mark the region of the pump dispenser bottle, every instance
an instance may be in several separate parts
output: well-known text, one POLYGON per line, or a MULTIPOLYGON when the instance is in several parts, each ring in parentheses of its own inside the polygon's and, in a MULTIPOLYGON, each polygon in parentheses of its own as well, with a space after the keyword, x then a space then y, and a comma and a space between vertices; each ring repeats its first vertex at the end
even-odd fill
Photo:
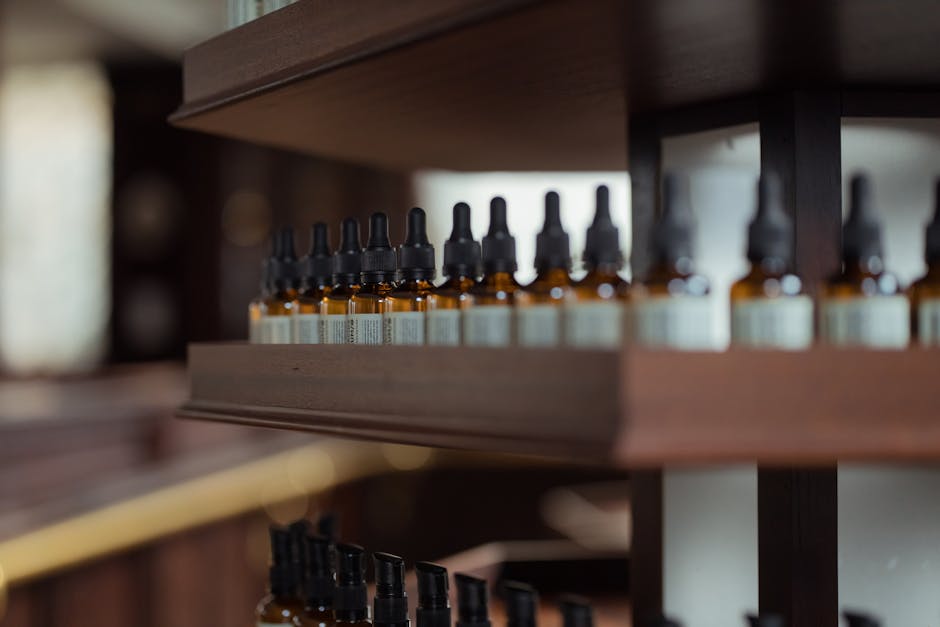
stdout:
POLYGON ((506 216, 506 204, 504 198, 496 197, 491 200, 489 230, 482 242, 483 279, 469 290, 473 304, 464 311, 464 343, 471 346, 510 346, 513 337, 512 318, 515 296, 520 287, 513 274, 517 269, 515 240, 509 233, 506 216))
POLYGON ((406 240, 398 249, 398 284, 387 296, 384 318, 385 330, 385 342, 389 344, 421 345, 426 343, 425 319, 428 297, 433 288, 432 282, 436 274, 435 252, 427 237, 426 226, 426 216, 424 210, 416 207, 410 210, 407 217, 406 240))
POLYGON ((491 627, 488 610, 488 593, 486 581, 463 573, 455 573, 454 578, 457 591, 458 615, 455 627, 491 627))
POLYGON ((289 226, 279 230, 280 254, 269 259, 269 270, 272 288, 272 292, 264 302, 262 308, 262 335, 264 343, 277 344, 291 343, 291 318, 297 293, 298 282, 296 276, 296 257, 294 249, 293 231, 289 226))
POLYGON ((593 610, 588 600, 578 596, 568 595, 563 597, 559 600, 559 604, 562 616, 562 627, 593 627, 593 610))
POLYGON ((596 188, 596 207, 593 221, 587 230, 583 262, 587 273, 574 287, 565 307, 564 326, 564 341, 569 346, 585 348, 619 348, 623 342, 624 330, 624 303, 629 285, 618 273, 623 265, 623 257, 620 247, 619 230, 611 220, 609 205, 609 189, 603 185, 596 188))
POLYGON ((269 529, 271 546, 271 560, 269 568, 269 593, 258 605, 256 611, 256 627, 269 627, 275 625, 293 625, 302 613, 303 605, 298 596, 300 574, 294 554, 294 543, 291 531, 286 528, 274 526, 269 529))
POLYGON ((249 303, 249 343, 254 344, 265 343, 263 335, 263 319, 264 303, 271 294, 272 288, 270 274, 271 258, 280 256, 280 238, 278 233, 274 233, 271 238, 272 246, 271 255, 263 259, 261 263, 261 277, 259 294, 249 303))
POLYGON ((545 195, 545 218, 543 227, 536 240, 535 268, 537 272, 535 280, 516 294, 517 334, 518 345, 532 347, 551 347, 561 345, 563 328, 562 321, 563 307, 572 294, 570 274, 571 264, 569 237, 562 225, 560 217, 560 200, 557 192, 551 191, 545 195))
POLYGON ((537 627, 538 594, 535 589, 527 584, 507 580, 504 584, 505 599, 507 618, 507 627, 537 627))
POLYGON ((361 250, 358 221, 348 217, 342 221, 340 246, 334 254, 332 260, 332 287, 322 300, 320 309, 321 343, 328 344, 348 344, 348 333, 347 316, 350 298, 360 290, 361 250))
POLYGON ((321 222, 313 225, 311 232, 311 247, 309 253, 298 263, 301 287, 294 305, 293 320, 293 341, 299 344, 320 344, 320 307, 323 299, 331 290, 332 270, 332 259, 329 246, 327 225, 321 222))
POLYGON ((451 610, 449 600, 449 592, 448 574, 446 568, 439 565, 427 562, 417 562, 415 566, 418 588, 418 604, 416 610, 416 627, 451 627, 451 610))
POLYGON ((469 291, 476 283, 481 273, 481 244, 473 239, 470 218, 470 206, 462 202, 453 206, 453 225, 451 234, 444 246, 443 273, 446 280, 427 297, 427 344, 456 346, 462 343, 462 328, 461 319, 462 311, 471 305, 472 300, 469 291))
POLYGON ((654 227, 653 244, 654 263, 644 280, 634 284, 629 296, 633 338, 637 343, 648 347, 684 350, 706 350, 714 348, 711 325, 711 306, 708 280, 695 272, 693 261, 694 220, 689 199, 688 180, 668 173, 664 178, 661 217, 654 227))
POLYGON ((880 223, 874 207, 870 183, 865 175, 857 175, 852 178, 849 216, 843 227, 843 268, 841 273, 830 280, 825 287, 821 307, 821 330, 824 339, 832 345, 846 347, 863 347, 901 349, 908 345, 910 337, 910 311, 908 298, 903 294, 895 276, 885 271, 884 266, 880 223))
POLYGON ((812 345, 814 325, 812 300, 804 293, 801 279, 792 272, 794 237, 792 221, 782 207, 782 191, 778 177, 772 174, 765 174, 759 179, 757 212, 749 227, 747 256, 751 266, 747 275, 732 285, 731 291, 732 345, 743 347, 795 350, 807 349, 812 345))
POLYGON ((397 556, 385 553, 375 553, 373 557, 376 583, 374 603, 373 622, 376 627, 409 627, 407 599, 404 584, 404 578, 405 572, 403 559, 397 556))
POLYGON ((368 243, 362 252, 361 259, 360 290, 349 299, 348 320, 348 341, 353 344, 376 345, 384 343, 383 316, 386 306, 387 295, 391 292, 395 278, 397 262, 395 252, 389 241, 387 216, 383 213, 377 212, 370 215, 370 230, 368 243))
POLYGON ((367 589, 364 578, 365 568, 365 553, 362 547, 350 544, 337 544, 335 548, 336 554, 336 586, 334 592, 334 616, 336 625, 342 627, 366 627, 371 625, 369 618, 367 589))
POLYGON ((932 221, 926 226, 925 243, 925 259, 928 268, 926 274, 911 287, 912 309, 914 316, 914 329, 920 346, 940 346, 940 179, 937 179, 935 189, 935 211, 932 221))
POLYGON ((332 549, 331 542, 328 538, 318 535, 308 534, 305 539, 306 558, 304 562, 305 571, 304 584, 304 610, 299 623, 304 627, 330 627, 334 624, 333 611, 334 583, 332 568, 332 549))

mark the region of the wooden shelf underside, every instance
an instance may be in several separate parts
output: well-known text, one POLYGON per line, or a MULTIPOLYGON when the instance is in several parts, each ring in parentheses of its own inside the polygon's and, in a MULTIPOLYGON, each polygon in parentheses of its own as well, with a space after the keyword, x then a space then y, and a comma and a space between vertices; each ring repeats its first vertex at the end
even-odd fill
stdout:
POLYGON ((189 360, 192 398, 178 411, 184 417, 317 432, 344 437, 493 452, 544 455, 624 467, 743 462, 814 465, 843 461, 940 461, 940 351, 915 350, 891 352, 817 348, 804 353, 749 351, 706 353, 443 348, 432 347, 260 346, 233 344, 191 344, 189 360))

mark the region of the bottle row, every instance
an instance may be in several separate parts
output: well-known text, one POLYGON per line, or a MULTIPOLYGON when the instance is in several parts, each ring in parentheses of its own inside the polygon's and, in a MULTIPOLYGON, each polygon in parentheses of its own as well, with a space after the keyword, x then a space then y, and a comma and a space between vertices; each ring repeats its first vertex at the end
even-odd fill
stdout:
MULTIPOLYGON (((597 187, 595 213, 582 256, 586 276, 572 280, 569 238, 562 225, 558 193, 546 193, 544 224, 536 239, 535 280, 524 287, 513 276, 517 269, 515 241, 507 226, 505 201, 498 196, 491 201, 489 230, 479 243, 472 237, 469 205, 460 202, 453 208, 453 229, 444 246, 443 282, 435 287, 435 251, 427 237, 425 211, 415 207, 408 213, 406 240, 396 249, 390 245, 386 214, 376 213, 370 217, 368 243, 361 248, 357 220, 343 220, 339 249, 331 252, 326 224, 314 224, 310 254, 297 261, 291 229, 283 229, 275 235, 272 255, 264 262, 262 292, 249 306, 251 343, 402 344, 551 347, 618 348, 625 342, 655 348, 706 350, 715 348, 709 281, 694 266, 695 225, 686 179, 670 174, 664 178, 661 212, 652 232, 653 264, 645 276, 631 284, 619 275, 623 263, 618 230, 610 218, 608 188, 597 187)), ((905 348, 913 336, 922 346, 940 345, 940 200, 926 234, 927 274, 906 291, 885 267, 880 220, 873 204, 870 181, 862 174, 852 178, 849 215, 842 229, 842 269, 819 289, 816 304, 808 294, 803 280, 794 270, 794 227, 783 207, 781 185, 775 176, 767 173, 758 181, 756 211, 748 230, 748 273, 730 289, 732 345, 800 351, 813 345, 817 326, 820 340, 840 347, 905 348)))

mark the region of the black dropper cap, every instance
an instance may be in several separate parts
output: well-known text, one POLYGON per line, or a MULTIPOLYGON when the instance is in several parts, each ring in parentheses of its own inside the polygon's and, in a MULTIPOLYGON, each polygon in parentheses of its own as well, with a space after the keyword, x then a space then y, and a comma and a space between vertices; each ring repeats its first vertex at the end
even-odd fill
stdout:
POLYGON ((507 627, 536 627, 538 595, 533 587, 524 583, 512 581, 506 581, 503 585, 506 606, 507 620, 507 627))
POLYGON ((271 558, 269 568, 269 583, 271 593, 277 597, 291 597, 296 596, 298 592, 300 575, 295 554, 295 546, 294 535, 289 528, 273 525, 269 529, 271 552, 271 558))
POLYGON ((850 184, 850 206, 848 219, 843 226, 842 234, 843 242, 843 256, 845 262, 851 264, 882 256, 881 225, 874 206, 870 181, 866 174, 857 174, 852 177, 850 184))
POLYGON ((757 208, 755 217, 749 226, 747 257, 751 263, 758 264, 767 259, 778 259, 788 266, 792 262, 794 233, 792 220, 783 207, 782 188, 779 177, 772 173, 761 174, 757 187, 757 208))
POLYGON ((933 219, 927 226, 925 236, 925 260, 930 265, 940 262, 940 177, 935 181, 935 209, 933 219))
POLYGON ((331 542, 335 542, 338 536, 338 530, 339 524, 338 515, 332 512, 328 512, 320 516, 317 521, 317 534, 326 538, 331 542))
POLYGON ((308 606, 315 607, 332 607, 335 587, 332 569, 332 545, 330 539, 316 534, 308 534, 305 538, 306 556, 304 562, 305 567, 304 588, 304 598, 308 606))
POLYGON ((277 263, 277 259, 281 253, 281 239, 278 231, 271 232, 271 250, 269 255, 264 257, 261 264, 261 287, 263 292, 269 292, 274 290, 273 279, 271 271, 271 266, 277 263))
POLYGON ((399 279, 405 281, 416 280, 433 280, 436 274, 435 253, 434 248, 428 240, 426 228, 426 215, 423 209, 416 207, 408 211, 406 227, 406 238, 403 244, 398 247, 398 259, 399 279))
POLYGON ((314 224, 311 230, 311 245, 308 254, 300 260, 298 264, 300 277, 304 284, 308 286, 324 285, 330 283, 332 276, 332 259, 329 244, 328 228, 325 223, 319 222, 314 224))
POLYGON ((673 174, 666 174, 663 181, 662 211, 653 231, 653 254, 658 263, 673 263, 681 258, 693 258, 694 219, 691 209, 689 195, 689 187, 687 178, 673 174))
POLYGON ((843 616, 848 626, 849 627, 880 627, 881 621, 872 615, 865 613, 851 610, 843 611, 843 616))
POLYGON ((336 586, 334 593, 334 613, 336 620, 341 621, 352 622, 366 619, 368 615, 368 595, 364 578, 365 570, 365 553, 362 547, 350 544, 337 544, 335 548, 337 561, 336 586))
POLYGON ((418 605, 416 611, 416 627, 451 627, 451 612, 448 591, 449 585, 447 569, 439 565, 427 562, 417 562, 415 566, 418 586, 418 605))
POLYGON ((374 601, 373 624, 399 627, 405 627, 409 626, 407 599, 404 584, 405 573, 404 560, 400 557, 385 553, 373 553, 376 585, 376 592, 374 601))
POLYGON ((596 205, 594 218, 587 230, 585 249, 583 255, 583 260, 588 269, 594 268, 600 265, 614 265, 619 268, 623 263, 623 255, 620 249, 619 230, 614 224, 611 218, 609 204, 609 190, 607 186, 601 185, 596 188, 596 205))
POLYGON ((573 595, 566 595, 559 600, 563 621, 563 627, 593 627, 593 610, 588 600, 582 597, 573 595))
POLYGON ((340 246, 333 255, 332 280, 334 284, 346 283, 355 284, 359 283, 361 268, 361 249, 358 220, 351 218, 347 218, 342 221, 340 246))
POLYGON ((293 288, 297 286, 297 260, 294 245, 294 236, 292 227, 283 227, 278 231, 279 249, 278 254, 271 257, 269 267, 270 277, 275 290, 293 288))
POLYGON ((488 593, 486 581, 463 573, 455 573, 454 577, 457 590, 458 616, 455 627, 491 627, 488 612, 488 593))
POLYGON ((394 280, 397 267, 397 261, 395 252, 390 243, 388 231, 388 219, 385 213, 377 212, 371 215, 369 221, 369 238, 366 246, 361 255, 361 283, 371 283, 390 282, 394 280))
POLYGON ((506 201, 501 197, 494 197, 490 204, 490 220, 489 229, 482 241, 482 256, 484 273, 489 274, 500 272, 515 272, 517 268, 515 240, 510 234, 508 229, 506 211, 506 201))
POLYGON ((560 199, 558 193, 553 190, 545 194, 545 218, 542 230, 537 234, 535 260, 534 264, 537 271, 559 268, 570 270, 571 264, 569 237, 562 225, 560 217, 560 199))
POLYGON ((481 248, 480 243, 474 240, 471 229, 470 208, 467 203, 459 202, 453 206, 453 226, 450 236, 444 245, 443 274, 449 277, 463 276, 477 278, 481 273, 481 248))
POLYGON ((785 619, 781 615, 773 613, 762 613, 760 614, 747 614, 746 619, 749 627, 785 627, 786 623, 785 619))

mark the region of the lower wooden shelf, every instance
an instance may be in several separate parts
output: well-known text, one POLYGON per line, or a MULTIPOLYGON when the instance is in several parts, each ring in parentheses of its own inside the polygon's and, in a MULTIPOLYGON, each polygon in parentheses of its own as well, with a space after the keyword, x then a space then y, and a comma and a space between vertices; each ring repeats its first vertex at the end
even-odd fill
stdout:
POLYGON ((191 398, 178 412, 182 417, 318 432, 343 437, 506 453, 533 454, 626 467, 735 462, 812 465, 849 461, 940 460, 940 350, 875 351, 820 348, 798 353, 735 350, 721 353, 695 353, 639 350, 605 351, 452 348, 436 347, 256 345, 229 343, 191 345, 189 355, 191 398))

